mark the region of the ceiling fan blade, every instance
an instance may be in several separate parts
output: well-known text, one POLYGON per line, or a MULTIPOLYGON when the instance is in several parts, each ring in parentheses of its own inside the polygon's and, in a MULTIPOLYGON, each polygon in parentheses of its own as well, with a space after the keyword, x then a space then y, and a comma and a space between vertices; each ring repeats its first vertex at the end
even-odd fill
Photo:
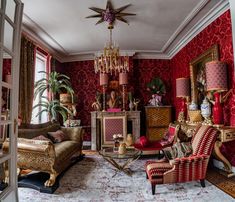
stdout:
POLYGON ((130 6, 131 6, 131 4, 127 4, 129 5, 126 5, 122 7, 118 8, 113 11, 116 13, 118 13, 124 10, 130 6))

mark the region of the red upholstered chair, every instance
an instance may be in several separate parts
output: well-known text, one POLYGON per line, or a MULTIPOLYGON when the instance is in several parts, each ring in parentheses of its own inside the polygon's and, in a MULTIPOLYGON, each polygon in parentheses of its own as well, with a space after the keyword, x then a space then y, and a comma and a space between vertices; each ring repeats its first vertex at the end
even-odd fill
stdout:
POLYGON ((161 140, 155 141, 149 141, 146 136, 141 136, 138 142, 134 144, 134 147, 142 151, 142 154, 154 154, 158 153, 164 148, 170 146, 175 142, 177 138, 177 134, 180 126, 175 124, 169 124, 168 130, 166 132, 164 136, 161 140))
POLYGON ((152 194, 155 194, 155 184, 162 184, 184 182, 189 181, 200 180, 202 188, 206 186, 204 180, 206 175, 207 167, 212 150, 217 136, 219 131, 211 126, 207 126, 203 125, 198 127, 195 132, 191 142, 193 151, 192 154, 188 157, 177 158, 169 162, 167 161, 163 162, 159 162, 147 161, 145 166, 147 177, 151 183, 152 187, 152 194))

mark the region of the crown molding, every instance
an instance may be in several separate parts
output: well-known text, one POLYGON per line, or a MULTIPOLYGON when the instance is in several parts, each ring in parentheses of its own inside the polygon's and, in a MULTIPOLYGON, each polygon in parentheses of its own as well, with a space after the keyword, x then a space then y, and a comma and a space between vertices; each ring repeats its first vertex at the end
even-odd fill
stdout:
POLYGON ((68 55, 62 58, 59 61, 63 63, 68 62, 83 61, 94 60, 95 56, 94 53, 82 53, 84 54, 80 54, 68 55))
MULTIPOLYGON (((207 14, 203 17, 183 35, 179 41, 175 45, 173 43, 177 38, 189 24, 194 17, 198 15, 201 10, 208 2, 208 0, 201 0, 199 4, 187 17, 181 24, 170 38, 163 47, 161 51, 145 50, 120 50, 121 55, 133 56, 134 59, 171 59, 184 47, 197 35, 210 24, 222 14, 229 9, 229 1, 227 0, 221 1, 211 8, 207 14)), ((90 60, 94 60, 95 56, 101 54, 101 51, 93 52, 85 52, 70 54, 67 53, 60 44, 45 31, 26 15, 24 13, 23 17, 26 22, 29 21, 34 25, 29 28, 27 23, 23 23, 22 30, 24 32, 38 44, 41 46, 51 54, 59 61, 63 63, 66 62, 81 61, 90 60), (46 38, 48 41, 42 40, 46 38)))
POLYGON ((173 47, 167 52, 165 53, 168 55, 169 59, 171 59, 184 47, 196 36, 209 25, 220 16, 229 9, 229 4, 228 0, 223 0, 225 1, 221 1, 212 8, 210 10, 203 18, 199 21, 182 37, 181 38, 174 47, 173 47))
POLYGON ((136 53, 133 58, 136 59, 163 59, 165 60, 170 59, 168 55, 163 53, 151 51, 144 51, 142 52, 136 52, 136 53))
POLYGON ((169 39, 163 47, 161 51, 164 52, 167 50, 167 49, 171 44, 177 37, 185 28, 190 22, 201 10, 208 2, 208 0, 201 0, 200 2, 190 13, 180 25, 169 39))

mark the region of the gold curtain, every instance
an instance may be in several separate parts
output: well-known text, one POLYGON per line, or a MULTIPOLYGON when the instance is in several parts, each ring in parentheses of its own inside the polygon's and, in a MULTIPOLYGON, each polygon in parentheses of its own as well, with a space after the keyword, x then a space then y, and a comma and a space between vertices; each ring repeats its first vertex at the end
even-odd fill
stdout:
POLYGON ((21 43, 20 64, 20 75, 19 96, 19 115, 20 115, 22 119, 22 123, 30 123, 31 121, 33 103, 34 91, 34 82, 35 62, 35 54, 36 46, 29 40, 23 36, 22 35, 21 43))

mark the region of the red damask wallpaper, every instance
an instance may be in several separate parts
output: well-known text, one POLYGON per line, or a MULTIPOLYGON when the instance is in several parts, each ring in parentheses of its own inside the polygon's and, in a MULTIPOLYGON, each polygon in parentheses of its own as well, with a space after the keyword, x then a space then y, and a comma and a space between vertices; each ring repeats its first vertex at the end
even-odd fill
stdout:
MULTIPOLYGON (((176 117, 177 117, 180 101, 179 99, 174 96, 176 95, 175 88, 176 78, 183 77, 189 77, 190 73, 189 69, 189 65, 190 61, 197 57, 213 45, 218 43, 219 47, 220 60, 226 62, 228 67, 229 84, 229 88, 235 87, 233 82, 234 78, 233 50, 232 41, 232 35, 231 20, 230 11, 227 11, 213 22, 201 32, 192 40, 175 56, 174 56, 170 62, 170 66, 172 70, 172 84, 173 88, 172 93, 172 103, 176 110, 176 117)), ((235 125, 235 117, 231 118, 231 105, 232 100, 228 98, 228 101, 224 104, 226 113, 225 114, 225 121, 227 125, 231 124, 235 125)))
POLYGON ((2 74, 3 78, 3 81, 5 81, 5 77, 7 74, 11 74, 11 59, 3 59, 3 70, 2 74))
MULTIPOLYGON (((71 78, 71 82, 75 92, 78 96, 78 103, 77 107, 78 113, 78 118, 82 120, 82 125, 90 125, 90 112, 93 110, 91 106, 95 99, 96 90, 101 91, 99 84, 99 75, 94 73, 94 65, 93 61, 79 61, 75 62, 66 63, 62 64, 57 62, 56 65, 56 70, 67 75, 71 78)), ((154 77, 158 76, 165 82, 167 89, 167 93, 163 100, 164 104, 169 104, 170 102, 171 83, 169 79, 170 69, 170 60, 134 60, 130 57, 130 70, 128 75, 129 79, 129 82, 127 91, 133 93, 133 98, 140 98, 141 101, 138 108, 144 112, 144 108, 150 98, 150 94, 146 91, 146 84, 154 77)), ((109 77, 109 80, 118 80, 118 75, 113 75, 109 77)), ((89 130, 85 137, 85 140, 90 140, 90 135, 89 130)), ((145 123, 144 118, 144 114, 143 112, 141 118, 143 124, 145 123)), ((144 131, 144 125, 142 127, 144 131)), ((144 132, 141 133, 144 134, 144 132)))
MULTIPOLYGON (((180 101, 175 98, 175 86, 176 78, 181 77, 189 77, 189 62, 194 59, 213 45, 219 43, 220 60, 224 61, 228 64, 229 78, 229 87, 232 88, 235 83, 232 82, 234 73, 232 40, 231 21, 230 13, 228 10, 200 33, 181 50, 180 50, 178 54, 170 60, 141 59, 141 60, 130 58, 130 67, 128 91, 132 92, 134 98, 140 98, 141 102, 139 108, 142 112, 142 127, 141 134, 145 134, 144 125, 145 122, 144 117, 144 107, 148 102, 150 95, 146 89, 146 84, 154 77, 159 76, 164 82, 166 84, 167 92, 163 100, 165 105, 170 104, 174 106, 176 110, 175 118, 177 117, 180 101)), ((82 125, 90 125, 90 113, 93 109, 90 105, 94 102, 96 90, 100 90, 99 81, 99 76, 95 74, 93 61, 77 61, 79 62, 62 63, 56 63, 56 70, 68 75, 71 79, 72 85, 79 98, 79 102, 77 108, 79 113, 78 118, 82 119, 82 125)), ((234 107, 234 114, 235 112, 235 93, 234 95, 234 99, 229 99, 225 104, 225 111, 227 112, 227 116, 225 116, 226 124, 232 123, 231 124, 235 125, 235 114, 233 118, 230 111, 231 107, 234 107)), ((88 132, 84 140, 90 140, 90 133, 88 132)), ((112 80, 118 80, 117 76, 112 76, 112 80)))

